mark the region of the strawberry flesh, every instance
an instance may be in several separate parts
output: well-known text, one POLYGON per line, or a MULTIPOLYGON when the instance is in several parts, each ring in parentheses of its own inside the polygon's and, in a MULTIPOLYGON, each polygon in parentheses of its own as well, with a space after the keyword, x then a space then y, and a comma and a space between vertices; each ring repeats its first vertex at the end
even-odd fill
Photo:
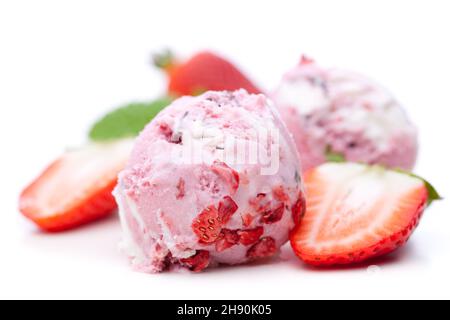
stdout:
POLYGON ((41 175, 22 192, 19 201, 19 207, 22 214, 34 222, 43 230, 53 232, 68 230, 109 215, 118 207, 112 194, 117 182, 117 175, 125 166, 133 145, 133 140, 125 140, 110 143, 94 144, 75 150, 66 153, 45 170, 41 175))
POLYGON ((285 205, 281 202, 275 209, 268 211, 264 212, 260 220, 263 223, 268 224, 272 224, 277 222, 281 220, 283 216, 285 209, 285 205))
POLYGON ((218 214, 221 222, 224 225, 229 222, 229 221, 235 212, 236 213, 238 210, 238 205, 234 202, 232 198, 228 196, 227 196, 223 198, 223 199, 219 204, 218 210, 218 214))
POLYGON ((242 222, 244 227, 249 227, 252 223, 254 218, 252 214, 248 213, 242 216, 242 222))
POLYGON ((168 142, 169 141, 172 139, 173 132, 170 126, 166 123, 162 123, 159 125, 159 129, 161 133, 165 138, 168 142))
POLYGON ((219 238, 221 234, 222 229, 229 221, 232 217, 234 213, 238 212, 238 207, 231 197, 227 196, 222 199, 223 200, 219 203, 218 210, 213 204, 201 212, 193 222, 192 224, 192 228, 194 232, 198 237, 201 244, 212 244, 216 242, 219 238))
POLYGON ((181 178, 180 178, 178 183, 177 186, 177 191, 176 199, 179 200, 183 198, 184 198, 185 194, 185 180, 181 178))
POLYGON ((306 211, 302 219, 299 208, 300 204, 293 207, 293 214, 298 225, 291 233, 291 244, 296 254, 305 262, 317 266, 326 266, 356 263, 390 253, 405 244, 417 226, 426 206, 429 195, 427 188, 423 180, 411 175, 374 166, 348 163, 328 163, 308 171, 305 176, 307 203, 306 211))
POLYGON ((221 233, 218 239, 215 244, 216 249, 218 252, 222 252, 230 248, 239 243, 240 237, 237 231, 235 231, 227 229, 222 229, 221 233))
POLYGON ((257 243, 253 246, 247 251, 247 257, 250 259, 258 259, 265 258, 273 256, 276 252, 277 251, 276 244, 274 239, 270 237, 267 237, 260 239, 258 243, 257 243))
POLYGON ((257 227, 257 228, 238 231, 239 239, 239 241, 242 245, 247 246, 254 244, 258 241, 263 234, 264 232, 264 228, 262 227, 257 227))
POLYGON ((267 195, 263 193, 261 193, 256 196, 256 197, 249 200, 249 202, 251 206, 257 213, 261 213, 266 212, 270 209, 271 205, 271 202, 267 199, 267 195))
POLYGON ((230 191, 233 196, 239 188, 240 180, 239 173, 237 172, 226 164, 222 162, 218 161, 214 162, 214 163, 211 168, 213 172, 224 180, 230 188, 230 191))
POLYGON ((290 200, 289 196, 285 191, 282 185, 277 187, 273 189, 273 194, 275 199, 280 202, 287 202, 290 200))
POLYGON ((195 255, 189 258, 183 259, 180 260, 181 265, 189 269, 194 272, 200 272, 208 267, 210 262, 210 255, 208 251, 202 250, 198 250, 195 255))
POLYGON ((210 206, 201 212, 197 218, 193 221, 192 228, 194 232, 198 237, 201 244, 211 244, 215 242, 218 238, 220 234, 222 226, 218 211, 214 206, 210 206))

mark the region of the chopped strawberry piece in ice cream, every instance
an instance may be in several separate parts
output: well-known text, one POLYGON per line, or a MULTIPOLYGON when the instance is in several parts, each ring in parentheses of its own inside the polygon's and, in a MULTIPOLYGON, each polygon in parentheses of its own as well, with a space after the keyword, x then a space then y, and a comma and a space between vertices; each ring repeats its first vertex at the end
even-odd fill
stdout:
POLYGON ((289 196, 285 191, 282 185, 277 187, 273 189, 274 198, 277 200, 281 202, 288 202, 289 200, 289 196))
POLYGON ((184 179, 180 178, 179 182, 178 183, 177 188, 178 192, 176 196, 177 200, 178 200, 182 199, 185 195, 185 183, 184 179))
POLYGON ((222 178, 223 178, 225 182, 229 185, 232 191, 232 194, 236 194, 235 193, 239 187, 240 178, 238 173, 223 162, 216 161, 213 165, 212 168, 213 172, 214 172, 222 178))
POLYGON ((262 215, 261 220, 262 223, 268 224, 272 224, 277 222, 281 220, 283 216, 285 210, 285 206, 282 202, 279 206, 274 209, 266 212, 262 215))
POLYGON ((222 224, 219 215, 218 210, 214 206, 210 206, 203 211, 194 221, 192 225, 192 228, 199 239, 199 242, 203 244, 214 243, 218 238, 221 230, 222 224))
POLYGON ((228 223, 232 216, 238 209, 238 205, 234 202, 232 198, 226 195, 220 203, 218 208, 218 212, 221 223, 225 225, 227 223, 228 223))
POLYGON ((226 250, 239 243, 240 237, 237 231, 230 230, 226 229, 223 229, 220 234, 219 238, 216 242, 216 251, 218 252, 222 252, 226 250))
POLYGON ((209 252, 204 250, 200 250, 193 256, 189 258, 184 259, 180 259, 180 263, 194 272, 199 272, 207 268, 210 262, 210 256, 209 252))
POLYGON ((262 238, 259 242, 249 249, 247 253, 247 257, 251 259, 265 258, 273 256, 276 252, 277 251, 277 247, 274 239, 270 237, 264 237, 266 238, 262 238))
POLYGON ((257 227, 257 228, 245 230, 238 231, 239 239, 239 241, 242 245, 247 246, 251 245, 257 242, 263 234, 264 232, 264 228, 262 227, 257 227))

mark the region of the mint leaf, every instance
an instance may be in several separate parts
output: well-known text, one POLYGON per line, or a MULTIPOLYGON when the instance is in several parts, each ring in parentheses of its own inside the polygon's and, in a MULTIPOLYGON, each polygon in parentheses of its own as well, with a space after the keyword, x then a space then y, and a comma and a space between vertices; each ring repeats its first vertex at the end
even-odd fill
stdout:
POLYGON ((417 175, 407 171, 400 169, 395 169, 395 171, 402 173, 421 180, 423 181, 427 190, 428 194, 427 206, 430 206, 432 202, 441 200, 443 199, 432 184, 425 179, 417 175))
POLYGON ((170 104, 172 100, 169 98, 162 98, 152 102, 144 103, 133 103, 119 108, 109 113, 93 125, 89 133, 90 139, 94 141, 105 141, 137 136, 152 119, 163 109, 170 104))
POLYGON ((332 150, 331 146, 327 146, 325 153, 325 157, 327 162, 332 162, 341 163, 346 162, 345 156, 343 154, 337 153, 332 150))

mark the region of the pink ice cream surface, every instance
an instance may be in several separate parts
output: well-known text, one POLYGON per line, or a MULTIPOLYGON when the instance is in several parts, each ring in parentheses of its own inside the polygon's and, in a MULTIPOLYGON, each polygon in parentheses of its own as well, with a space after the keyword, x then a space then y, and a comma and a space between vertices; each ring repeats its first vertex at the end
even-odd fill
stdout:
POLYGON ((323 69, 312 61, 304 59, 299 65, 285 75, 279 86, 271 96, 279 109, 283 119, 294 138, 301 157, 302 167, 305 171, 326 161, 327 152, 342 154, 346 160, 371 164, 379 164, 394 168, 412 169, 416 160, 418 147, 416 127, 412 125, 403 109, 390 92, 368 78, 352 72, 335 69, 323 69))
POLYGON ((136 269, 146 272, 159 272, 172 267, 182 267, 197 271, 220 264, 238 264, 275 255, 280 247, 287 241, 289 232, 304 211, 304 200, 300 175, 301 169, 295 144, 277 112, 264 95, 251 95, 243 90, 233 92, 209 92, 197 97, 184 97, 177 100, 156 117, 145 129, 138 138, 128 166, 119 176, 119 183, 115 192, 124 232, 122 246, 136 269), (229 140, 251 143, 270 156, 271 161, 279 164, 271 174, 261 174, 267 162, 253 161, 247 156, 239 161, 224 160, 224 154, 236 150, 229 140), (185 157, 186 148, 193 145, 203 161, 193 161, 185 157), (266 139, 260 139, 258 132, 261 128, 270 131, 266 139))

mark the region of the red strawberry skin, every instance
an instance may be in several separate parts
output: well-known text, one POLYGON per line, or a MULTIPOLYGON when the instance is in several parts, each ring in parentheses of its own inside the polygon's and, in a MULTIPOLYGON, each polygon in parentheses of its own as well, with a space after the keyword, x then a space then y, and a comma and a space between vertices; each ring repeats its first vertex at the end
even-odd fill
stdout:
POLYGON ((234 91, 242 88, 246 90, 250 93, 261 93, 261 91, 244 76, 236 67, 226 60, 211 52, 200 52, 184 63, 174 66, 168 70, 169 76, 169 80, 168 89, 169 93, 175 96, 194 95, 202 92, 211 90, 216 91, 234 91))
MULTIPOLYGON (((306 263, 318 267, 326 267, 359 263, 363 262, 367 260, 385 255, 393 252, 404 245, 408 240, 418 225, 420 220, 427 205, 428 195, 427 187, 421 188, 409 193, 408 198, 413 200, 408 203, 408 212, 403 212, 404 218, 393 217, 391 221, 410 221, 407 223, 403 223, 403 227, 397 231, 381 238, 370 245, 365 246, 356 242, 346 246, 341 246, 334 252, 321 252, 312 245, 300 245, 300 240, 306 232, 310 232, 309 227, 302 222, 298 223, 296 227, 291 233, 290 239, 291 245, 296 255, 306 263)), ((316 188, 317 182, 315 168, 306 173, 304 182, 305 181, 307 192, 307 197, 315 197, 317 193, 310 190, 316 188)), ((305 219, 310 219, 308 208, 305 215, 305 219)))
MULTIPOLYGON (((291 244, 297 256, 301 257, 304 262, 310 265, 318 267, 328 267, 332 266, 354 264, 363 262, 367 260, 386 255, 395 251, 405 245, 414 231, 417 227, 425 209, 426 205, 426 195, 424 201, 418 208, 414 218, 408 226, 407 226, 401 231, 394 234, 390 238, 385 238, 376 244, 361 250, 355 251, 351 251, 340 253, 323 256, 311 254, 304 252, 296 246, 294 237, 291 237, 291 244)), ((293 230, 292 234, 296 234, 296 230, 293 230)))
MULTIPOLYGON (((117 183, 117 180, 112 182, 107 186, 98 190, 87 198, 83 202, 68 210, 52 216, 40 216, 34 207, 29 205, 28 199, 33 196, 33 189, 38 187, 39 181, 35 182, 22 192, 20 197, 19 208, 23 215, 33 221, 43 230, 49 232, 59 232, 69 230, 88 223, 102 218, 112 213, 118 207, 112 193, 117 183)), ((52 165, 44 172, 43 176, 57 164, 57 162, 52 165)))
POLYGON ((21 193, 19 200, 19 210, 26 217, 31 220, 44 231, 53 232, 65 231, 104 217, 112 213, 116 209, 117 205, 112 193, 117 183, 117 175, 124 167, 128 158, 133 142, 131 140, 90 146, 66 153, 53 163, 21 193))

